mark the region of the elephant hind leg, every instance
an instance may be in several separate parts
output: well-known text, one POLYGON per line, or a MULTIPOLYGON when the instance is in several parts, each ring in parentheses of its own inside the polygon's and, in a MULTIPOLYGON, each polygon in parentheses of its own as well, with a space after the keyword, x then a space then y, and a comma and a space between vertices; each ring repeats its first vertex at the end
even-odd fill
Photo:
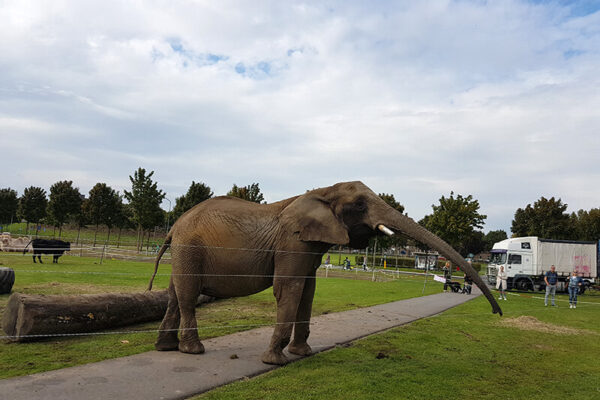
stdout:
POLYGON ((181 318, 180 325, 181 334, 178 347, 180 351, 184 353, 199 354, 204 353, 205 349, 199 338, 198 333, 195 311, 198 295, 200 294, 201 284, 200 279, 187 276, 176 275, 174 280, 174 284, 177 297, 179 304, 179 310, 181 318))
POLYGON ((164 351, 177 350, 179 345, 178 331, 180 320, 180 314, 177 297, 174 289, 172 277, 168 289, 169 298, 166 312, 159 329, 158 337, 155 343, 155 349, 159 351, 164 351))

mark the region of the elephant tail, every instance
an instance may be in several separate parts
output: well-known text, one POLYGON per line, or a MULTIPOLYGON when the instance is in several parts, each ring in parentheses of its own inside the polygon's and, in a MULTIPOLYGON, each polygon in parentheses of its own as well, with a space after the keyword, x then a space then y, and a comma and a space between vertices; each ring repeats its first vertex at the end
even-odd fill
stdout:
POLYGON ((170 245, 172 238, 171 234, 169 233, 166 238, 165 241, 159 251, 156 258, 154 271, 149 283, 147 291, 148 290, 149 291, 152 289, 153 281, 157 273, 160 261, 161 258, 167 249, 170 245))

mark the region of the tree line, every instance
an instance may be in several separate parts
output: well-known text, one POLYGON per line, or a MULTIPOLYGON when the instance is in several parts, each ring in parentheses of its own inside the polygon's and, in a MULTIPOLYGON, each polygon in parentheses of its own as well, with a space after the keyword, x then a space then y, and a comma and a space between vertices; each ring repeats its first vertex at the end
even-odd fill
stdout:
MULTIPOLYGON (((99 226, 107 226, 109 241, 112 229, 118 229, 119 238, 123 229, 137 229, 137 249, 141 249, 144 238, 149 237, 151 230, 159 226, 168 226, 193 206, 214 196, 212 189, 203 183, 193 181, 186 194, 177 198, 173 210, 166 212, 160 206, 166 196, 153 178, 154 171, 147 172, 144 168, 138 168, 130 178, 131 190, 124 190, 122 195, 105 183, 100 182, 94 185, 86 197, 78 188, 73 186, 73 181, 60 181, 52 184, 48 195, 43 188, 32 186, 25 189, 20 197, 12 188, 0 188, 0 222, 4 223, 26 221, 26 234, 29 234, 30 223, 35 226, 33 234, 37 235, 42 222, 58 229, 58 238, 62 233, 62 228, 67 223, 75 224, 78 228, 77 242, 82 227, 95 226, 94 246, 99 226)), ((238 187, 235 183, 227 195, 259 203, 265 201, 257 182, 247 186, 238 187)))
MULTIPOLYGON (((167 213, 160 206, 166 195, 152 178, 155 171, 148 172, 143 168, 138 168, 130 178, 131 190, 124 190, 122 195, 104 183, 97 183, 89 192, 88 196, 83 196, 71 181, 59 181, 52 185, 48 197, 44 189, 37 187, 26 188, 20 197, 10 188, 0 189, 0 222, 6 223, 15 219, 27 221, 26 234, 30 223, 36 224, 36 233, 41 222, 54 226, 61 236, 62 226, 67 222, 76 224, 80 228, 90 225, 95 226, 96 234, 100 225, 107 226, 109 238, 112 229, 118 228, 120 237, 122 229, 136 229, 138 249, 154 227, 173 224, 180 216, 197 204, 214 196, 210 187, 203 183, 193 181, 185 194, 176 198, 174 208, 167 213)), ((446 241, 463 255, 476 254, 490 250, 495 243, 509 237, 504 230, 494 230, 484 234, 482 229, 487 216, 480 213, 480 203, 470 195, 465 196, 451 192, 448 197, 442 196, 437 204, 432 205, 432 212, 421 219, 419 223, 446 241)), ((567 205, 559 199, 542 197, 535 202, 515 211, 511 229, 513 237, 536 236, 551 239, 594 241, 600 239, 600 208, 567 213, 567 205)), ((265 203, 258 182, 241 187, 234 183, 227 195, 259 203, 265 203)), ((390 237, 377 237, 377 245, 372 242, 371 247, 387 248, 408 245, 410 240, 402 235, 390 237)), ((404 213, 404 206, 395 199, 393 194, 379 193, 380 197, 399 212, 404 213)))

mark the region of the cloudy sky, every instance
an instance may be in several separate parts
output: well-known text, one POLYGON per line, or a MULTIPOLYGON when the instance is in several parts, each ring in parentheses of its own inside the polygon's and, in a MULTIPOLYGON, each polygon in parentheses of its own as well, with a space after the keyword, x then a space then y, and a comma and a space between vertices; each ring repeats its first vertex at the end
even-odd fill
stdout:
POLYGON ((361 180, 376 192, 393 193, 413 219, 431 212, 431 205, 450 192, 475 196, 488 218, 484 230, 509 229, 514 211, 542 197, 559 196, 573 211, 600 206, 600 1, 266 1, 50 1, 5 0, 0 2, 0 153, 3 167, 0 187, 12 187, 20 196, 26 186, 50 187, 57 180, 70 180, 86 194, 96 182, 105 182, 121 192, 130 187, 128 178, 138 166, 155 171, 154 177, 173 203, 194 181, 207 183, 217 195, 224 194, 233 186, 258 182, 269 203, 341 181, 361 180))

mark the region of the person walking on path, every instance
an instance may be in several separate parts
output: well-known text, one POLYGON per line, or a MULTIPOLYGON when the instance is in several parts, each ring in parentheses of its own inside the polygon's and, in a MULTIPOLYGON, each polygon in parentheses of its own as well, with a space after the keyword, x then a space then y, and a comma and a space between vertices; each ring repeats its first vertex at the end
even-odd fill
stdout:
POLYGON ((573 271, 571 276, 569 278, 568 290, 569 294, 569 298, 570 308, 576 308, 578 292, 579 292, 579 288, 582 284, 582 280, 580 276, 578 276, 577 272, 573 271))
POLYGON ((449 286, 450 288, 451 277, 452 279, 451 265, 449 261, 446 261, 445 266, 442 268, 443 270, 445 282, 444 284, 443 291, 446 292, 448 288, 449 286))
POLYGON ((505 290, 506 292, 507 286, 507 281, 508 275, 506 271, 504 270, 504 266, 501 265, 498 271, 496 281, 496 287, 500 292, 499 300, 500 299, 507 300, 505 290))
POLYGON ((558 274, 556 273, 556 269, 554 265, 551 264, 550 271, 546 272, 544 279, 546 285, 545 300, 545 306, 549 305, 548 304, 548 298, 551 294, 551 300, 552 306, 556 306, 555 299, 557 282, 558 280, 558 274))

